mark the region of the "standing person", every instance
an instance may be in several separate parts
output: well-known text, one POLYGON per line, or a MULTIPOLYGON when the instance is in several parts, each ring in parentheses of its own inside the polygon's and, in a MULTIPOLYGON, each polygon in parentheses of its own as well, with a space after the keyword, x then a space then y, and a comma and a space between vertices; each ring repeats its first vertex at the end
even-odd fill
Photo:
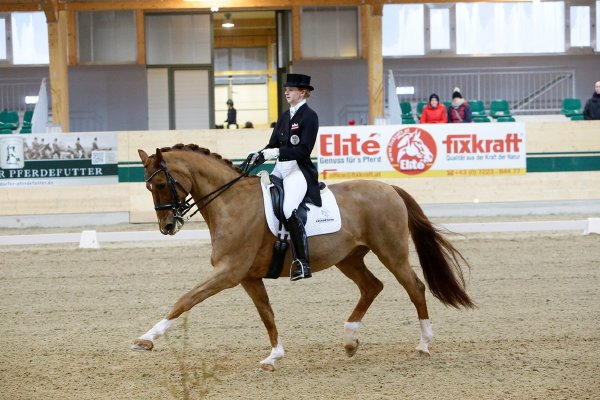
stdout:
POLYGON ((297 213, 298 206, 306 196, 310 198, 311 203, 321 207, 321 201, 317 170, 310 157, 316 142, 319 126, 318 117, 315 111, 308 106, 307 101, 314 89, 310 84, 310 76, 299 74, 287 74, 287 81, 284 85, 285 89, 285 97, 291 109, 281 114, 273 130, 269 143, 261 152, 266 160, 277 159, 273 174, 283 179, 284 193, 283 211, 287 222, 286 227, 290 234, 293 260, 290 275, 292 281, 311 277, 308 252, 308 241, 304 226, 297 213))
POLYGON ((463 99, 460 89, 457 87, 453 90, 451 106, 447 110, 448 115, 447 116, 448 123, 468 123, 472 122, 472 112, 468 102, 463 99))
POLYGON ((227 119, 224 122, 227 124, 228 128, 233 128, 234 124, 237 129, 237 112, 234 106, 232 99, 228 99, 226 103, 228 107, 227 115, 227 119))
POLYGON ((595 91, 590 99, 588 99, 585 105, 583 113, 585 120, 600 120, 600 80, 595 83, 595 91))
POLYGON ((420 122, 421 124, 442 123, 447 123, 448 119, 446 109, 444 105, 440 103, 438 95, 434 93, 430 95, 428 103, 424 107, 422 111, 420 122))

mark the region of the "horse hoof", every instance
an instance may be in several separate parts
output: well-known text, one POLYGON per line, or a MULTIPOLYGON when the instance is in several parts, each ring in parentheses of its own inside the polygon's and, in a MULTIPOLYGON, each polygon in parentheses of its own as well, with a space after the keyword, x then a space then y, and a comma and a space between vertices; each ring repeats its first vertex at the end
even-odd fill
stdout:
POLYGON ((355 355, 358 349, 359 345, 359 340, 356 340, 356 344, 347 344, 344 346, 346 354, 349 357, 351 357, 355 355))
POLYGON ((141 339, 136 339, 133 344, 131 348, 134 351, 138 351, 142 352, 147 351, 151 351, 153 348, 153 342, 149 340, 141 339))
POLYGON ((259 364, 258 371, 263 372, 271 372, 275 371, 275 369, 274 365, 268 364, 259 364))

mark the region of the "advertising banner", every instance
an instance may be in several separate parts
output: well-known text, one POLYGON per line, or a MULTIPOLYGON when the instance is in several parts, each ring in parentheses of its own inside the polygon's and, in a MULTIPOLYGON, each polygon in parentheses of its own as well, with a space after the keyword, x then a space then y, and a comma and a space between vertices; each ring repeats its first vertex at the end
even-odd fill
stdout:
POLYGON ((526 173, 525 128, 522 123, 472 123, 470 124, 444 124, 325 127, 319 128, 318 149, 318 164, 320 179, 381 178, 467 176, 498 175, 514 175, 526 173))
POLYGON ((0 188, 76 185, 105 184, 118 183, 118 168, 117 137, 116 133, 78 133, 66 134, 62 133, 50 134, 46 133, 36 134, 0 135, 0 188))

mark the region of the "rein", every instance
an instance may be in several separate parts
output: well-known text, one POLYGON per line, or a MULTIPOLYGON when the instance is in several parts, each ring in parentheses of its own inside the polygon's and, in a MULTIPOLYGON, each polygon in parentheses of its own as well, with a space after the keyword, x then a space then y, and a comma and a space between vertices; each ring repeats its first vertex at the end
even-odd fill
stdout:
POLYGON ((240 167, 242 170, 242 174, 206 195, 201 198, 197 201, 193 201, 192 197, 187 198, 187 194, 183 200, 180 200, 176 186, 178 186, 185 191, 182 185, 174 179, 170 173, 165 161, 162 160, 159 168, 152 173, 145 181, 147 183, 160 172, 164 172, 172 195, 171 203, 159 204, 154 207, 155 210, 162 210, 171 209, 175 219, 179 219, 183 223, 183 217, 195 206, 197 207, 196 211, 186 217, 186 221, 190 219, 203 208, 207 207, 210 203, 236 183, 243 178, 249 176, 249 173, 265 162, 265 160, 261 153, 254 153, 249 155, 240 167), (205 201, 205 204, 200 204, 205 201))

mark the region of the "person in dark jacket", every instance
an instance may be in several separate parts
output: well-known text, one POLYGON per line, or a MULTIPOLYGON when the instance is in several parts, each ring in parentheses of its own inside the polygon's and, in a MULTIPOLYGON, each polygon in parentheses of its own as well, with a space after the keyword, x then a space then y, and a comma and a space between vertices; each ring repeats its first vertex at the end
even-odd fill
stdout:
POLYGON ((317 170, 311 159, 311 153, 316 143, 319 126, 318 116, 315 111, 310 108, 306 102, 314 88, 310 84, 310 76, 299 74, 287 74, 287 80, 285 84, 285 97, 291 109, 282 113, 275 126, 268 144, 261 152, 266 160, 277 159, 273 174, 283 179, 284 191, 284 198, 283 209, 291 239, 294 259, 290 276, 291 281, 312 277, 309 263, 307 238, 304 226, 297 213, 298 206, 306 196, 313 205, 322 206, 321 201, 317 170))
POLYGON ((453 90, 451 106, 447 110, 448 123, 468 123, 472 122, 472 112, 468 102, 464 100, 459 88, 458 87, 453 90))
POLYGON ((600 120, 600 81, 595 82, 595 91, 591 98, 587 100, 583 112, 585 120, 600 120))
POLYGON ((228 107, 227 117, 228 118, 224 121, 229 129, 233 128, 237 128, 237 111, 234 107, 234 104, 232 99, 228 99, 226 103, 228 107))

